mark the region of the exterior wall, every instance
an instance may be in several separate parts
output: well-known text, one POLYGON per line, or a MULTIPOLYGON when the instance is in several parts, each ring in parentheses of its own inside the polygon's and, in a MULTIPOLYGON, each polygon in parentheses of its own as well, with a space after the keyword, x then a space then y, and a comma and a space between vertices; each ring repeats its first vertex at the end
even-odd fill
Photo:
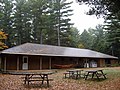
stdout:
POLYGON ((17 61, 12 59, 10 60, 7 59, 6 62, 6 70, 17 70, 17 61))
POLYGON ((2 56, 1 61, 1 69, 4 69, 4 58, 2 56))
POLYGON ((50 57, 42 57, 42 69, 49 69, 49 63, 50 57))
MULTIPOLYGON (((77 67, 81 68, 79 67, 84 67, 85 60, 83 59, 85 58, 81 58, 65 57, 47 57, 43 56, 45 57, 39 56, 30 56, 29 54, 28 59, 28 68, 29 70, 33 70, 48 69, 55 68, 55 64, 62 65, 66 65, 71 64, 80 65, 77 67), (40 59, 42 60, 40 63, 40 59)), ((4 68, 5 59, 6 57, 6 70, 18 70, 16 69, 22 70, 23 60, 23 56, 27 56, 25 55, 3 55, 1 62, 1 68, 5 69, 4 68), (19 64, 19 66, 16 65, 19 64), (18 63, 17 61, 18 59, 18 63)), ((105 60, 103 59, 95 59, 96 62, 97 60, 97 66, 100 67, 104 67, 105 65, 105 60)), ((115 64, 119 61, 116 60, 111 60, 111 64, 115 64)), ((91 59, 88 59, 88 64, 90 60, 91 59)))
POLYGON ((17 57, 14 55, 7 55, 6 58, 6 70, 16 70, 17 68, 17 57))
MULTIPOLYGON (((4 55, 2 59, 2 63, 1 61, 2 65, 1 67, 4 69, 5 59, 6 57, 6 70, 17 70, 17 67, 20 69, 18 70, 22 70, 23 62, 23 56, 27 56, 25 55, 18 55, 20 56, 16 55, 4 55), (17 60, 19 61, 19 65, 18 67, 17 64, 17 60)), ((29 54, 28 59, 28 70, 40 70, 40 56, 30 56, 29 54)), ((50 57, 42 57, 42 69, 49 69, 50 67, 49 68, 50 61, 50 57)))
POLYGON ((17 60, 19 56, 19 66, 18 67, 20 71, 22 68, 22 60, 21 56, 15 55, 2 55, 2 67, 1 65, 2 69, 5 69, 5 58, 6 60, 6 70, 17 70, 17 60))
POLYGON ((63 65, 76 64, 78 63, 78 58, 74 58, 70 57, 72 58, 66 57, 52 57, 51 60, 51 66, 52 68, 56 68, 55 64, 56 65, 63 65))
POLYGON ((19 60, 19 70, 22 70, 22 65, 23 61, 22 60, 22 56, 18 56, 19 60))
POLYGON ((37 56, 28 56, 28 69, 31 70, 39 70, 40 68, 40 58, 37 56))
POLYGON ((51 57, 51 68, 54 69, 55 68, 55 64, 61 64, 61 60, 63 59, 56 57, 51 57))
POLYGON ((106 62, 105 63, 107 67, 114 66, 118 66, 118 60, 106 59, 106 62))
POLYGON ((118 60, 111 60, 111 65, 118 64, 118 60))
POLYGON ((98 67, 104 67, 105 65, 105 60, 103 59, 99 59, 98 62, 98 67))
POLYGON ((82 58, 76 58, 75 61, 76 59, 76 64, 75 62, 76 66, 74 67, 79 68, 83 68, 85 63, 85 60, 82 58))

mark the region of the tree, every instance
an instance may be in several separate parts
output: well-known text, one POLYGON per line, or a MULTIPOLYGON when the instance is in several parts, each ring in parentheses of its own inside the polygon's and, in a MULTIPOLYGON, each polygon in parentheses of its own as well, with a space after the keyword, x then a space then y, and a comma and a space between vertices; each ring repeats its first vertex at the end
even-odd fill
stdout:
POLYGON ((107 40, 106 34, 107 35, 105 30, 104 30, 102 25, 98 25, 98 27, 97 25, 95 29, 89 29, 88 31, 92 37, 92 42, 91 49, 97 51, 105 53, 108 53, 106 49, 107 49, 108 46, 107 43, 108 45, 107 40))
POLYGON ((0 0, 0 28, 2 28, 4 32, 8 34, 9 36, 9 37, 5 42, 7 46, 8 44, 9 48, 11 46, 11 42, 13 30, 12 28, 13 20, 13 16, 12 18, 13 11, 12 13, 13 9, 13 5, 12 1, 14 0, 0 0))
POLYGON ((74 47, 78 47, 80 43, 80 37, 79 30, 77 28, 73 27, 71 27, 70 30, 69 34, 68 32, 69 37, 67 38, 69 38, 69 42, 68 46, 74 47))
POLYGON ((74 47, 78 47, 80 43, 80 35, 78 29, 74 27, 71 27, 70 30, 65 33, 64 38, 66 39, 62 39, 61 42, 63 46, 74 47))
POLYGON ((92 36, 90 34, 87 30, 84 30, 82 34, 81 33, 80 38, 81 44, 85 47, 83 48, 91 49, 92 42, 93 40, 92 41, 92 36))
POLYGON ((32 33, 32 28, 31 19, 31 15, 30 11, 29 4, 26 0, 15 0, 15 4, 14 2, 15 8, 13 10, 14 15, 13 16, 13 22, 14 20, 13 25, 13 29, 14 33, 13 38, 14 42, 13 40, 13 44, 17 45, 27 42, 32 42, 32 37, 31 39, 32 33))
POLYGON ((108 38, 107 40, 109 44, 109 53, 113 55, 118 56, 120 59, 120 20, 116 19, 115 16, 111 16, 107 18, 105 28, 107 30, 108 38))
POLYGON ((3 30, 0 30, 0 50, 2 50, 7 48, 9 47, 5 45, 4 40, 8 39, 7 38, 7 34, 4 33, 3 30))
POLYGON ((120 8, 120 4, 119 0, 78 0, 79 4, 85 4, 89 6, 90 8, 88 14, 93 15, 91 14, 100 15, 107 15, 111 13, 115 15, 115 14, 120 14, 119 11, 120 13, 120 9, 118 8, 120 8))
POLYGON ((8 34, 9 35, 7 40, 5 40, 7 45, 10 47, 13 47, 11 46, 22 44, 26 42, 31 42, 45 44, 60 45, 67 46, 69 41, 70 41, 68 38, 71 31, 70 30, 72 23, 70 23, 70 20, 68 16, 72 15, 72 10, 69 8, 71 7, 70 5, 72 2, 67 3, 66 0, 1 0, 0 3, 0 27, 3 28, 4 32, 8 34), (58 42, 60 40, 61 40, 59 43, 58 42), (58 39, 59 36, 59 40, 58 39))
POLYGON ((79 3, 82 4, 84 3, 90 6, 90 9, 88 13, 90 15, 94 14, 98 16, 103 15, 101 16, 105 16, 106 24, 104 28, 107 30, 107 34, 108 38, 109 47, 108 49, 109 53, 112 52, 112 55, 118 56, 120 59, 120 47, 119 49, 120 43, 120 28, 119 30, 120 26, 120 8, 119 10, 120 6, 120 1, 118 0, 79 0, 79 3))
POLYGON ((106 34, 107 36, 106 32, 107 34, 106 30, 105 32, 102 25, 98 25, 98 27, 97 25, 95 29, 89 28, 88 30, 84 30, 84 32, 80 35, 80 39, 81 43, 80 43, 79 47, 85 48, 93 50, 100 52, 107 53, 109 53, 109 51, 107 50, 109 46, 107 42, 107 38, 106 34))
POLYGON ((41 45, 44 41, 43 40, 43 33, 44 31, 42 30, 46 30, 46 29, 49 25, 48 26, 47 20, 48 16, 47 16, 49 12, 47 11, 49 10, 48 7, 49 7, 48 2, 47 0, 29 0, 30 5, 30 9, 31 13, 30 11, 31 14, 32 28, 34 41, 33 42, 37 43, 41 43, 41 45))
POLYGON ((74 24, 70 23, 70 20, 72 20, 67 17, 72 15, 72 13, 70 12, 74 11, 70 9, 71 6, 70 5, 74 2, 66 2, 66 0, 52 0, 52 7, 51 7, 53 11, 54 15, 54 20, 55 18, 54 23, 55 21, 54 27, 56 28, 54 28, 57 32, 57 34, 58 46, 63 45, 65 44, 61 42, 63 42, 66 38, 66 35, 65 35, 68 31, 69 30, 71 25, 72 25, 74 24))

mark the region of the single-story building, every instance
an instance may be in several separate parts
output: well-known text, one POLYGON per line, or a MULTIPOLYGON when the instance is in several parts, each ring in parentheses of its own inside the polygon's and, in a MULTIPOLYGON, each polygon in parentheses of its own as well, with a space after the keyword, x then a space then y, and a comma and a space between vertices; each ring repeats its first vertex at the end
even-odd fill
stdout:
POLYGON ((68 47, 54 46, 50 45, 36 44, 30 43, 26 43, 24 44, 7 49, 2 51, 1 54, 0 65, 2 69, 7 70, 35 70, 46 69, 50 69, 57 68, 57 65, 73 65, 75 67, 102 67, 106 65, 107 64, 116 64, 118 62, 118 58, 113 56, 109 55, 94 51, 86 49, 72 48, 68 47))

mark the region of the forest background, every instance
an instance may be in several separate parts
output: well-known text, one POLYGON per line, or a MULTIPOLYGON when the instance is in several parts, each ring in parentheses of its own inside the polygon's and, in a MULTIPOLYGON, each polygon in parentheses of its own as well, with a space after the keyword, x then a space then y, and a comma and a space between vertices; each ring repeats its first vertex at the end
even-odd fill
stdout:
POLYGON ((102 16, 105 20, 105 24, 103 25, 97 25, 95 29, 91 28, 87 30, 85 30, 80 34, 78 29, 74 27, 73 26, 74 23, 69 22, 71 21, 70 16, 73 15, 73 11, 70 7, 73 2, 66 2, 66 0, 0 0, 0 29, 1 31, 6 33, 8 38, 4 40, 4 42, 9 48, 18 45, 28 42, 33 43, 45 44, 63 46, 69 47, 84 48, 89 49, 108 54, 116 56, 120 58, 120 11, 119 9, 120 5, 119 0, 111 1, 113 0, 79 0, 78 4, 84 4, 88 5, 91 9, 86 14, 91 15, 95 14, 98 18, 102 16))

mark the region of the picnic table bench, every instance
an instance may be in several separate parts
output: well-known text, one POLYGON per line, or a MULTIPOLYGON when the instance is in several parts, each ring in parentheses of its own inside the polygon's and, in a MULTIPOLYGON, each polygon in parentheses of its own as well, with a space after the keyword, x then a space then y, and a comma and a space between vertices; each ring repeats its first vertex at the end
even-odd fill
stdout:
POLYGON ((102 77, 105 79, 106 79, 106 74, 103 73, 103 70, 88 70, 87 72, 86 70, 85 79, 86 81, 89 75, 90 77, 91 75, 92 80, 95 75, 99 81, 101 76, 102 77))
POLYGON ((10 74, 15 75, 23 75, 25 76, 21 78, 25 79, 23 81, 25 82, 23 83, 29 85, 30 82, 39 81, 43 82, 41 84, 43 85, 46 80, 47 86, 49 86, 49 81, 53 81, 54 80, 48 77, 48 76, 54 73, 52 72, 14 72, 10 74), (37 77, 36 78, 36 76, 37 76, 37 77))
POLYGON ((84 71, 79 69, 78 69, 75 69, 71 70, 66 70, 68 71, 63 73, 65 78, 72 78, 75 79, 73 78, 78 79, 80 76, 81 78, 81 71, 84 71))

